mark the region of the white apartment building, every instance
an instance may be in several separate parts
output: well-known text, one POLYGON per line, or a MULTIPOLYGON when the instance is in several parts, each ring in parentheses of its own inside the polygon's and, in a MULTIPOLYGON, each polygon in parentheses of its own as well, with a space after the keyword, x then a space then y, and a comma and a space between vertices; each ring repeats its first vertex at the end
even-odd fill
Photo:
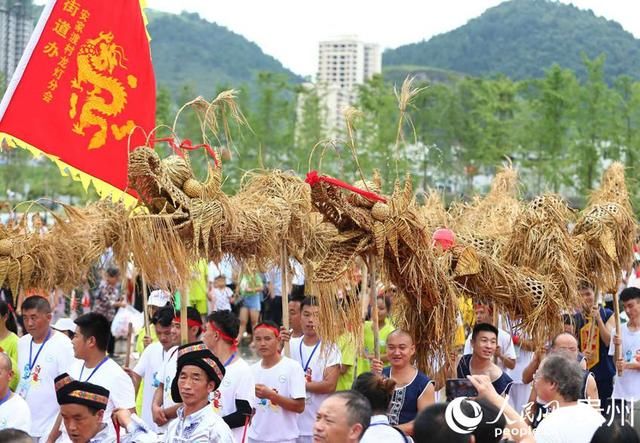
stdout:
POLYGON ((34 28, 33 17, 33 8, 32 1, 28 0, 0 0, 0 72, 6 83, 10 80, 21 58, 22 54, 28 43, 34 28))
POLYGON ((326 111, 326 122, 327 132, 334 137, 344 126, 343 111, 346 107, 354 104, 357 94, 357 85, 362 84, 376 74, 381 72, 381 55, 379 45, 361 42, 356 36, 344 36, 332 40, 322 41, 319 45, 318 70, 316 81, 320 94, 324 99, 326 111))

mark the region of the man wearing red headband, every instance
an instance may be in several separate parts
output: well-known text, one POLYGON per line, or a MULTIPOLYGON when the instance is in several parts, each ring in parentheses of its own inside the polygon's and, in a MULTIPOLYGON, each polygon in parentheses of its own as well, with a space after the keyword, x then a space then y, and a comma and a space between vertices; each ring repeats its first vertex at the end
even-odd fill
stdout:
POLYGON ((256 410, 249 429, 249 439, 250 443, 275 442, 294 443, 298 437, 299 431, 297 423, 297 416, 304 411, 306 394, 304 373, 301 366, 295 360, 280 355, 279 348, 280 337, 279 331, 275 323, 267 321, 259 324, 254 329, 254 343, 261 360, 251 366, 256 383, 255 388, 255 394, 258 399, 256 410))
POLYGON ((254 378, 250 366, 241 357, 237 349, 237 338, 240 324, 238 318, 230 311, 223 310, 211 313, 207 319, 206 331, 203 336, 203 341, 209 350, 222 362, 226 372, 224 378, 219 386, 209 397, 214 410, 227 424, 231 429, 236 442, 240 443, 246 440, 246 435, 255 402, 254 389, 254 378))
MULTIPOLYGON (((159 432, 163 432, 166 428, 167 423, 177 417, 177 410, 180 405, 175 403, 171 396, 171 386, 177 370, 177 345, 168 351, 169 357, 164 364, 159 373, 159 385, 154 394, 152 405, 152 414, 154 422, 160 427, 159 432)), ((187 307, 188 341, 190 343, 196 342, 202 331, 202 323, 200 315, 196 309, 192 307, 187 307)), ((173 337, 175 342, 179 344, 180 336, 180 314, 177 310, 173 323, 173 337)))

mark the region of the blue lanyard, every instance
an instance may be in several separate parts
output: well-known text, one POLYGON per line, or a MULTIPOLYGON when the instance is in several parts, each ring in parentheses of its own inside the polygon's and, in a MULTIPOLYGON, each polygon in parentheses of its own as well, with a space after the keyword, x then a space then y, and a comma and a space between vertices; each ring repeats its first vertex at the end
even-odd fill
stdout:
MULTIPOLYGON (((304 365, 303 364, 303 368, 304 372, 306 372, 309 366, 311 360, 321 342, 320 340, 314 347, 308 359, 304 365)), ((302 338, 300 342, 299 349, 300 361, 302 365, 303 359, 302 352, 303 338, 302 338)))
MULTIPOLYGON (((99 368, 110 358, 107 355, 93 370, 89 376, 84 382, 88 382, 99 368)), ((85 364, 83 362, 83 367, 82 367, 79 379, 79 381, 83 381, 82 378, 83 372, 85 368, 85 364)))
POLYGON ((29 370, 31 371, 35 365, 40 354, 45 345, 49 339, 51 335, 51 329, 49 329, 48 333, 41 346, 37 352, 32 363, 32 355, 33 337, 30 344, 29 365, 29 370))
POLYGON ((0 407, 3 404, 8 400, 12 393, 13 392, 9 389, 6 395, 3 399, 0 400, 0 407))
POLYGON ((227 360, 224 364, 223 366, 226 367, 227 367, 227 366, 234 358, 236 356, 236 352, 234 352, 227 360))

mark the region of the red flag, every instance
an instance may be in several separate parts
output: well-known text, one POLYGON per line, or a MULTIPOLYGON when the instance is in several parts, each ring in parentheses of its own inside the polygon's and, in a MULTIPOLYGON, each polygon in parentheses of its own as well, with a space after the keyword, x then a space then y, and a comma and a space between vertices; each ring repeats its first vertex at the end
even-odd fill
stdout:
POLYGON ((149 46, 140 0, 53 0, 45 8, 19 66, 0 106, 0 139, 4 138, 12 145, 26 148, 35 153, 42 152, 57 162, 61 169, 67 169, 86 186, 91 180, 101 195, 116 193, 121 196, 127 185, 128 148, 145 143, 144 133, 152 130, 155 122, 155 82, 149 46), (137 126, 145 131, 134 130, 137 126), (130 144, 128 136, 133 133, 130 144))

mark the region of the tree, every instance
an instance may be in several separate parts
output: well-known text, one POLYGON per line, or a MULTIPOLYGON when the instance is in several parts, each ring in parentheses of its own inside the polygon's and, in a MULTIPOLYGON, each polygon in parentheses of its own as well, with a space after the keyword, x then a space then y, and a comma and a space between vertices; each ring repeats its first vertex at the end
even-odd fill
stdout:
POLYGON ((259 72, 257 78, 257 96, 246 116, 253 131, 247 135, 244 141, 243 150, 240 154, 240 167, 251 168, 259 166, 257 161, 260 153, 266 166, 279 169, 294 168, 297 164, 297 158, 291 155, 291 150, 294 145, 294 130, 296 122, 294 92, 292 85, 285 76, 269 72, 259 72))
POLYGON ((575 108, 575 98, 578 86, 574 73, 555 64, 546 72, 545 78, 534 83, 539 95, 532 99, 531 105, 533 113, 529 118, 532 124, 528 126, 531 130, 527 135, 530 149, 526 164, 537 169, 538 182, 537 193, 542 191, 542 180, 550 185, 553 192, 559 192, 561 184, 569 184, 571 175, 568 173, 571 159, 567 154, 567 146, 571 140, 575 108))
POLYGON ((297 114, 297 124, 295 130, 295 150, 296 156, 300 165, 297 170, 301 171, 308 166, 304 161, 310 155, 312 148, 326 138, 326 131, 324 125, 326 112, 323 106, 324 101, 318 88, 312 86, 302 85, 297 90, 298 109, 297 114))
MULTIPOLYGON (((160 86, 157 91, 156 98, 156 126, 164 125, 171 126, 173 123, 173 117, 175 113, 173 107, 170 90, 164 86, 160 86)), ((168 128, 159 128, 156 132, 156 138, 170 136, 168 128)))
POLYGON ((418 157, 414 159, 414 164, 420 162, 420 170, 416 172, 422 175, 422 190, 439 185, 446 187, 451 183, 450 177, 455 176, 455 160, 456 130, 455 126, 457 107, 455 101, 454 88, 445 84, 434 84, 429 86, 415 98, 414 109, 411 116, 418 140, 419 152, 418 157))
POLYGON ((630 76, 621 76, 614 82, 613 95, 613 117, 612 122, 614 127, 612 140, 613 144, 612 149, 612 157, 620 160, 623 156, 627 167, 634 167, 639 156, 640 144, 640 82, 634 81, 630 76))
MULTIPOLYGON (((363 116, 356 124, 357 132, 356 146, 360 164, 366 177, 371 175, 374 169, 380 169, 385 189, 392 190, 393 182, 396 178, 394 161, 395 155, 394 149, 396 140, 397 124, 399 114, 397 101, 390 86, 385 83, 381 75, 375 75, 358 88, 358 94, 355 107, 363 112, 363 116)), ((351 152, 345 152, 345 163, 354 166, 344 172, 351 177, 359 179, 360 175, 353 160, 348 161, 351 157, 351 152)), ((398 171, 405 171, 408 160, 402 152, 398 157, 398 171)))
POLYGON ((574 146, 574 159, 581 193, 585 193, 591 189, 598 174, 598 168, 601 156, 604 152, 604 144, 608 141, 611 100, 608 87, 604 80, 604 68, 605 56, 601 55, 593 60, 583 55, 583 60, 587 73, 587 79, 580 89, 580 99, 577 118, 578 138, 574 146))

